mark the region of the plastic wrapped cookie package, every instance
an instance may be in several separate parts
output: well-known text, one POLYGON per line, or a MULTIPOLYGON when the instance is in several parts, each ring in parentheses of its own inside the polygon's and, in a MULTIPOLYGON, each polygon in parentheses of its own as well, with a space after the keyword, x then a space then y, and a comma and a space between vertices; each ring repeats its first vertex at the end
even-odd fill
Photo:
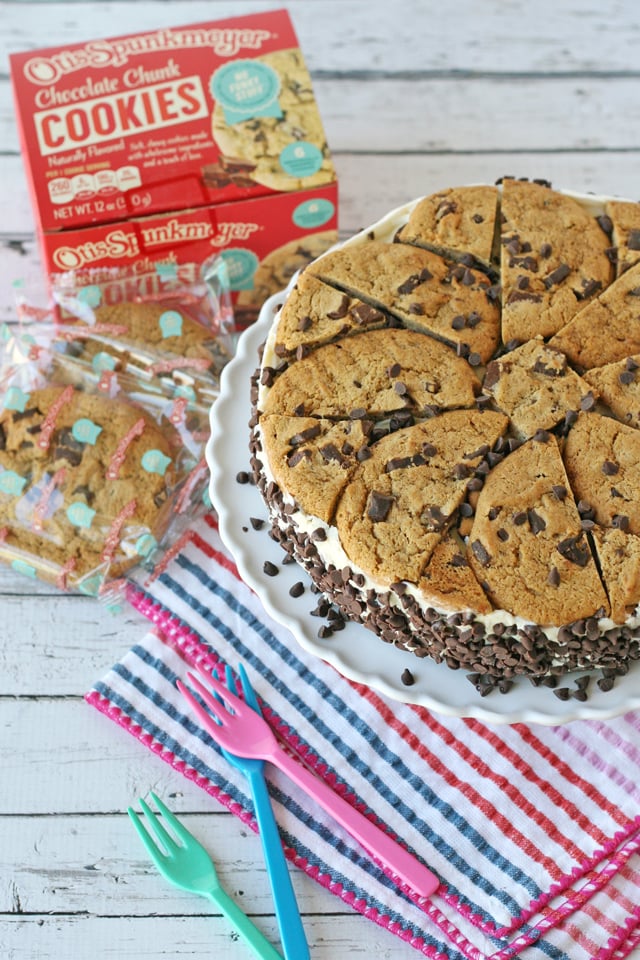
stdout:
POLYGON ((224 273, 214 261, 206 265, 201 283, 185 285, 174 275, 150 294, 143 285, 130 287, 129 300, 113 298, 114 289, 122 291, 123 276, 66 277, 52 285, 52 302, 46 309, 32 306, 23 290, 19 294, 18 322, 4 328, 0 345, 0 560, 21 573, 53 583, 59 588, 115 600, 125 585, 128 572, 142 564, 153 575, 194 517, 208 506, 204 448, 209 435, 208 412, 218 392, 219 373, 234 349, 233 322, 224 273))
MULTIPOLYGON (((187 393, 189 388, 205 390, 204 401, 213 400, 212 387, 217 389, 220 372, 233 353, 235 326, 227 264, 221 256, 214 256, 203 263, 197 276, 173 263, 157 263, 151 273, 147 270, 138 272, 138 267, 96 268, 50 275, 50 284, 56 339, 67 344, 67 351, 92 364, 94 368, 122 369, 149 383, 159 378, 167 389, 187 393)), ((29 306, 22 301, 21 313, 29 306)))

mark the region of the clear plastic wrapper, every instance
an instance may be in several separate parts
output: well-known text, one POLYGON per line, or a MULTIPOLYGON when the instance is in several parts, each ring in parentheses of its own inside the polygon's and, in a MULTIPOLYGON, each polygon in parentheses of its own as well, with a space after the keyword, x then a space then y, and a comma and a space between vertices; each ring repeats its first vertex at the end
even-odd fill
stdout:
POLYGON ((173 276, 151 295, 142 288, 130 300, 112 304, 105 302, 106 285, 69 275, 53 287, 53 303, 46 309, 31 306, 22 291, 18 310, 19 322, 6 327, 0 340, 0 560, 22 573, 54 583, 60 588, 116 600, 130 570, 142 564, 152 573, 163 566, 167 553, 205 505, 208 474, 203 452, 209 433, 209 410, 217 395, 220 372, 234 349, 232 318, 224 275, 212 260, 208 281, 186 285, 173 276))
POLYGON ((160 383, 165 391, 210 405, 217 392, 220 372, 234 351, 234 327, 225 262, 218 256, 203 265, 201 276, 197 281, 182 278, 179 267, 172 264, 158 264, 153 275, 136 273, 135 266, 129 271, 102 269, 54 275, 51 285, 58 350, 66 343, 66 352, 88 363, 97 371, 124 370, 147 385, 160 383))

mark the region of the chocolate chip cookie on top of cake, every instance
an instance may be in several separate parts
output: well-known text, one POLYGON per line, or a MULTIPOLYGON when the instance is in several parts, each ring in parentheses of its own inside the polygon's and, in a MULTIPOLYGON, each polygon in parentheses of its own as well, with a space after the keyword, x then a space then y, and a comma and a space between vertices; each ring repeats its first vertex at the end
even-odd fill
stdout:
POLYGON ((562 623, 609 613, 609 600, 599 577, 576 504, 572 496, 556 438, 546 432, 525 443, 491 471, 478 498, 473 525, 469 537, 469 561, 495 608, 508 610, 530 622, 562 623))
POLYGON ((451 525, 455 513, 466 497, 468 481, 482 461, 485 451, 492 448, 507 426, 507 419, 498 413, 475 411, 447 411, 434 418, 397 431, 379 440, 371 449, 371 456, 359 465, 346 485, 337 507, 336 527, 347 557, 368 575, 388 586, 397 581, 417 582, 423 574, 435 548, 451 525))
POLYGON ((591 535, 607 587, 608 596, 611 607, 611 617, 615 623, 623 623, 627 618, 629 610, 637 607, 640 602, 640 537, 632 535, 618 528, 609 528, 594 526, 591 535))
POLYGON ((571 412, 593 406, 597 392, 587 381, 580 378, 569 366, 565 354, 548 346, 538 337, 492 361, 487 367, 482 389, 494 398, 497 407, 509 416, 513 430, 522 440, 531 437, 541 430, 549 430, 555 427, 571 412))
POLYGON ((398 239, 403 242, 416 244, 443 256, 472 265, 479 265, 490 272, 494 270, 498 261, 497 236, 499 192, 495 186, 478 185, 448 188, 424 198, 415 205, 406 224, 398 233, 398 239))
POLYGON ((263 443, 268 455, 275 482, 289 491, 301 508, 328 523, 333 521, 337 502, 359 462, 369 456, 369 437, 373 427, 373 421, 362 419, 343 420, 336 422, 329 419, 271 414, 262 418, 263 443))
POLYGON ((590 384, 616 418, 629 426, 640 428, 640 354, 635 354, 618 361, 586 371, 583 375, 583 379, 590 384))
POLYGON ((629 268, 617 279, 585 306, 549 340, 549 346, 564 353, 575 370, 582 372, 624 359, 640 351, 640 263, 629 268))
POLYGON ((608 286, 612 278, 612 267, 608 255, 609 239, 597 220, 572 197, 552 190, 542 184, 506 179, 502 185, 501 218, 502 339, 504 343, 514 340, 522 342, 538 335, 548 338, 567 324, 584 303, 608 286))
POLYGON ((613 418, 593 412, 580 415, 565 439, 563 453, 564 461, 571 486, 578 501, 589 503, 594 512, 594 518, 598 524, 606 528, 618 528, 640 536, 640 433, 633 428, 619 422, 613 418))
POLYGON ((313 348, 353 333, 361 333, 365 330, 390 325, 390 316, 381 310, 317 279, 308 271, 304 271, 297 280, 280 312, 274 348, 274 352, 279 360, 294 356, 301 359, 313 348))
POLYGON ((498 346, 500 321, 495 289, 488 274, 459 263, 454 263, 426 249, 403 243, 390 244, 374 239, 366 239, 362 244, 346 246, 333 251, 313 262, 307 269, 313 276, 388 313, 408 328, 425 332, 453 346, 477 364, 486 362, 498 346))
POLYGON ((268 384, 262 409, 264 414, 279 413, 283 414, 342 418, 383 417, 400 411, 424 416, 430 411, 474 406, 480 384, 473 368, 444 344, 410 330, 389 328, 371 331, 323 345, 276 375, 273 367, 263 370, 263 379, 268 384))

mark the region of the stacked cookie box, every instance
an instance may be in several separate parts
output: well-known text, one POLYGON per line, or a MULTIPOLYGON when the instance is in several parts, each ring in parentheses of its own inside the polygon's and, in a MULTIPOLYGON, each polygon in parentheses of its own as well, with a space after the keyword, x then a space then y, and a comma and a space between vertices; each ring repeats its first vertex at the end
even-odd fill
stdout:
MULTIPOLYGON (((173 267, 186 283, 196 280, 204 263, 219 253, 227 263, 239 326, 251 323, 265 298, 283 287, 293 272, 337 240, 337 182, 311 83, 292 23, 284 10, 179 28, 153 29, 139 34, 15 54, 10 58, 17 119, 45 268, 48 274, 124 268, 130 273, 132 264, 152 294, 160 265, 173 267)), ((126 293, 115 288, 112 299, 126 299, 126 293)))

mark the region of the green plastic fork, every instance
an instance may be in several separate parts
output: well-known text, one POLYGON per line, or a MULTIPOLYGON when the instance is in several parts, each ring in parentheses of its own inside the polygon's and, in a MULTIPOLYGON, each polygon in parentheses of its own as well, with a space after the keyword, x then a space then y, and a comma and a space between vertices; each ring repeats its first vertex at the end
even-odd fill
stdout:
POLYGON ((204 896, 213 901, 255 954, 264 960, 283 960, 278 952, 221 886, 213 862, 205 849, 155 794, 151 793, 151 798, 171 829, 171 834, 143 799, 139 801, 149 827, 144 827, 141 816, 129 806, 127 812, 148 854, 164 878, 181 889, 204 896))

